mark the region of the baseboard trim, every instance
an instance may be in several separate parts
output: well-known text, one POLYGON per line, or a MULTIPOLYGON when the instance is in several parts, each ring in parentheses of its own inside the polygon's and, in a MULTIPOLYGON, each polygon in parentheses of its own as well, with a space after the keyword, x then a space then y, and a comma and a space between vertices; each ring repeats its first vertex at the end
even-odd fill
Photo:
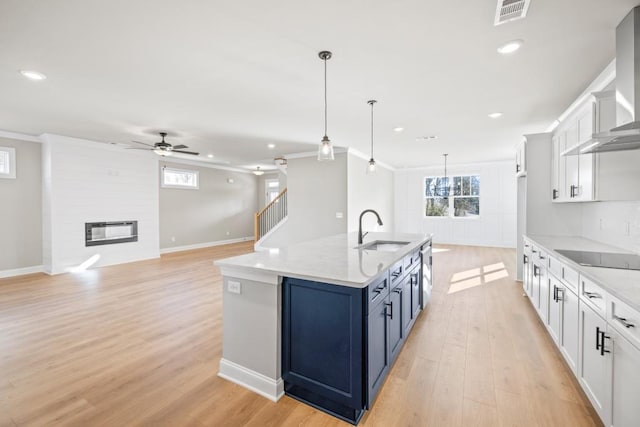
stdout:
POLYGON ((19 276, 24 275, 44 272, 44 265, 39 265, 37 266, 25 267, 16 269, 0 270, 0 279, 5 278, 19 276))
POLYGON ((275 380, 257 372, 223 358, 220 360, 218 376, 229 381, 233 382, 275 402, 277 402, 284 394, 284 384, 281 378, 275 380))
POLYGON ((254 236, 248 236, 246 237, 217 241, 207 242, 195 244, 190 245, 178 246, 167 248, 160 249, 160 254, 164 254, 183 251, 198 249, 229 244, 254 240, 254 236))

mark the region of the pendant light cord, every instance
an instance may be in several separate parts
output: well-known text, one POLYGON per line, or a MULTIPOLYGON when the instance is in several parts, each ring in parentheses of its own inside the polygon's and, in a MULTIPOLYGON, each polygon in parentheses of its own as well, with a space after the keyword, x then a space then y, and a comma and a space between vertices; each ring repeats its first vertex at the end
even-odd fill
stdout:
POLYGON ((324 133, 326 137, 327 135, 327 59, 326 57, 323 59, 324 63, 324 114, 324 133))
POLYGON ((374 152, 373 154, 374 148, 374 110, 373 112, 375 102, 371 102, 371 159, 375 158, 374 157, 374 152))

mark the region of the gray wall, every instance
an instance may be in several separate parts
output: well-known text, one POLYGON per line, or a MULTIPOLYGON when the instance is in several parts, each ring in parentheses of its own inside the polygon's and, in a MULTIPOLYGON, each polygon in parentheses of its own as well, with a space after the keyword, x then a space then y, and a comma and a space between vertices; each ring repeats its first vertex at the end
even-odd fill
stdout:
POLYGON ((363 231, 394 231, 394 175, 391 170, 378 166, 375 174, 366 174, 368 161, 349 153, 348 158, 348 232, 357 231, 359 226, 359 214, 366 209, 374 209, 380 216, 383 222, 383 226, 378 226, 375 215, 368 213, 363 218, 363 231))
POLYGON ((14 147, 16 151, 16 179, 0 179, 0 198, 3 202, 0 211, 0 223, 5 224, 0 239, 0 271, 42 265, 42 185, 41 162, 41 144, 4 138, 0 138, 0 146, 14 147))
POLYGON ((167 162, 160 162, 160 168, 164 165, 175 168, 195 170, 199 171, 199 190, 160 188, 160 249, 249 237, 254 235, 254 215, 258 209, 258 177, 252 174, 167 162), (234 184, 227 183, 227 178, 233 178, 234 184))

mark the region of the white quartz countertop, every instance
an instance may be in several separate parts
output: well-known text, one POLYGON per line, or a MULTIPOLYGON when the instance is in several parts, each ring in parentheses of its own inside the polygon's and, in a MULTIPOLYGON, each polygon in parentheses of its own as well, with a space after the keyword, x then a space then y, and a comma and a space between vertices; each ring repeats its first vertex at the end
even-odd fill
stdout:
POLYGON ((622 253, 631 253, 625 250, 588 239, 577 237, 567 237, 528 235, 526 237, 570 266, 586 277, 595 282, 612 295, 628 304, 636 310, 640 311, 640 271, 583 266, 571 260, 560 254, 555 250, 571 250, 622 253))
POLYGON ((219 260, 214 263, 221 268, 223 275, 226 268, 235 270, 242 269, 250 271, 269 272, 285 276, 361 288, 365 287, 381 272, 431 239, 431 234, 416 234, 372 232, 365 235, 364 244, 377 240, 392 241, 405 241, 410 243, 394 252, 358 249, 357 233, 335 235, 289 246, 284 248, 271 249, 219 260))

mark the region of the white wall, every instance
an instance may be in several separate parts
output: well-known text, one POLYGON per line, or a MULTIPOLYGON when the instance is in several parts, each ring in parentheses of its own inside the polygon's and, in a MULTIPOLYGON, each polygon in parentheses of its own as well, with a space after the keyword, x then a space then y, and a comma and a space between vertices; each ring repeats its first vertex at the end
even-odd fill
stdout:
POLYGON ((600 202, 586 203, 582 204, 582 236, 594 240, 625 249, 633 252, 640 253, 640 201, 633 201, 629 202, 600 202))
POLYGON ((348 175, 347 185, 348 189, 348 232, 358 231, 359 225, 359 217, 361 212, 366 209, 374 209, 380 216, 383 222, 383 226, 378 226, 375 215, 368 213, 363 218, 363 231, 392 231, 394 227, 394 172, 378 164, 376 174, 367 174, 368 159, 349 153, 347 161, 348 175))
MULTIPOLYGON (((199 174, 199 189, 160 188, 159 202, 160 206, 160 247, 165 251, 169 249, 176 250, 233 240, 253 239, 254 231, 254 215, 258 209, 259 178, 251 173, 164 161, 160 161, 160 168, 164 166, 181 169, 196 170, 199 174), (231 178, 233 183, 227 182, 231 178)), ((265 180, 260 181, 263 189, 265 180)))
POLYGON ((159 257, 159 170, 157 157, 145 152, 137 152, 81 139, 45 134, 43 138, 43 259, 45 271, 56 274, 77 266, 96 254, 101 255, 94 267, 159 257), (84 222, 112 221, 119 220, 138 220, 138 242, 85 247, 84 232, 84 222))
POLYGON ((438 176, 443 174, 443 166, 429 168, 397 170, 395 174, 395 231, 412 233, 434 233, 434 243, 441 243, 506 247, 516 247, 516 203, 517 199, 516 180, 514 176, 515 164, 511 160, 502 162, 482 163, 466 165, 455 165, 448 167, 447 176, 476 174, 480 175, 480 216, 476 218, 458 218, 424 217, 424 178, 428 176, 438 176))

